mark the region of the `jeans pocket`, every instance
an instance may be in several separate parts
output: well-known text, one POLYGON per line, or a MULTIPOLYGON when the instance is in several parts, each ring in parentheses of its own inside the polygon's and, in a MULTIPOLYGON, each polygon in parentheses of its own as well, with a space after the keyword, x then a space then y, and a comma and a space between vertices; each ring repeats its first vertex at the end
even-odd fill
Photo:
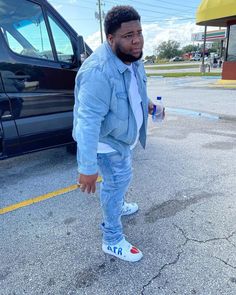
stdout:
POLYGON ((106 153, 101 153, 97 154, 97 160, 100 172, 103 178, 103 181, 108 182, 111 184, 115 182, 114 175, 114 161, 111 159, 117 157, 117 153, 119 158, 119 153, 115 151, 116 152, 106 153))

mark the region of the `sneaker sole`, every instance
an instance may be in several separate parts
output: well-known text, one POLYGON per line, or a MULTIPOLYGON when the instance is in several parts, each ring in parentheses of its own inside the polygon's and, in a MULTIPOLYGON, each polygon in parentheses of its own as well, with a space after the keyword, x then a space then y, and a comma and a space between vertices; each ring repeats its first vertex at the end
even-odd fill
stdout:
POLYGON ((137 213, 139 209, 137 208, 136 210, 130 213, 122 213, 121 216, 128 216, 136 213, 136 211, 137 213))

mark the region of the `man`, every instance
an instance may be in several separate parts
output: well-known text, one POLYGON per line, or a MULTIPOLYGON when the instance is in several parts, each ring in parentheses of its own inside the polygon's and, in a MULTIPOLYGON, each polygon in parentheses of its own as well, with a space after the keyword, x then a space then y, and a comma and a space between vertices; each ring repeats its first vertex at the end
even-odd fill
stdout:
POLYGON ((107 41, 99 47, 90 57, 85 60, 76 77, 73 138, 77 141, 78 149, 77 155, 79 176, 78 181, 82 192, 94 193, 96 189, 96 182, 99 169, 103 179, 100 189, 100 199, 104 219, 102 224, 103 238, 102 250, 106 253, 113 255, 127 261, 135 262, 142 258, 142 252, 131 244, 124 238, 122 229, 121 216, 135 213, 138 209, 138 205, 134 203, 126 203, 124 198, 132 177, 131 156, 131 151, 139 140, 145 148, 148 111, 152 112, 153 106, 148 99, 146 91, 146 77, 143 65, 139 60, 142 56, 143 38, 139 14, 131 6, 115 6, 107 13, 104 24, 107 41))

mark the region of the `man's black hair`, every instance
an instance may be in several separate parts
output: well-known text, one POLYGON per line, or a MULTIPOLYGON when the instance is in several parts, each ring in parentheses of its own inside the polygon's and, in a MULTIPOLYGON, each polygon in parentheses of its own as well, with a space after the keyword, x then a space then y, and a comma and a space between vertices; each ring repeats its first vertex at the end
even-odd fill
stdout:
POLYGON ((132 7, 130 6, 116 6, 111 9, 111 10, 107 12, 104 23, 104 27, 106 36, 108 36, 108 34, 112 34, 116 32, 121 26, 122 23, 131 21, 136 20, 140 21, 141 18, 137 11, 132 7))

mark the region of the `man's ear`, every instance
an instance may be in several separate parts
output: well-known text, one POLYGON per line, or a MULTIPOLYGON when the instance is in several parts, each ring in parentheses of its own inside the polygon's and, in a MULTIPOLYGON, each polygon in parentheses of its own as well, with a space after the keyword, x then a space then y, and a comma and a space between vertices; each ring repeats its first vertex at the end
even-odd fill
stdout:
POLYGON ((113 44, 114 39, 112 34, 108 34, 107 37, 107 41, 110 46, 114 45, 113 44))

